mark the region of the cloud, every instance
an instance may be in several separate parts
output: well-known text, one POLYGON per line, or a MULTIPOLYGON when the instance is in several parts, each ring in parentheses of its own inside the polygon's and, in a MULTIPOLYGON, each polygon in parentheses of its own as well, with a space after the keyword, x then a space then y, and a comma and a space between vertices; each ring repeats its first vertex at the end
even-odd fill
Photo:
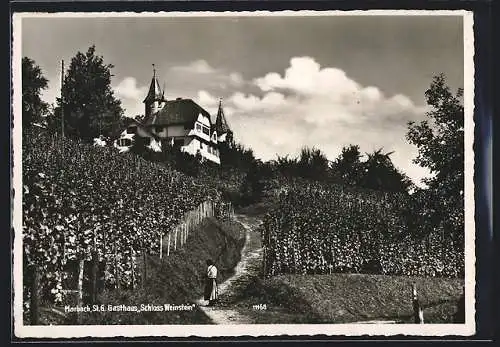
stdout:
POLYGON ((127 117, 134 117, 140 114, 144 114, 144 105, 142 102, 146 95, 148 90, 148 86, 142 86, 138 84, 137 80, 133 77, 125 77, 116 85, 112 88, 114 91, 115 95, 121 102, 124 109, 124 115, 127 117))
POLYGON ((229 74, 229 80, 235 85, 242 85, 244 82, 243 78, 240 73, 235 72, 233 72, 229 74))
POLYGON ((365 86, 349 77, 343 70, 333 67, 322 67, 312 57, 293 57, 283 74, 270 72, 261 77, 253 79, 251 83, 257 88, 257 92, 249 93, 239 89, 224 100, 225 112, 238 140, 252 148, 257 156, 265 160, 274 159, 278 155, 297 155, 303 145, 319 147, 331 160, 335 159, 341 151, 342 147, 351 144, 359 144, 362 151, 369 152, 383 147, 387 152, 396 151, 391 157, 396 165, 417 183, 429 172, 412 163, 412 159, 418 154, 416 148, 406 142, 407 121, 423 119, 426 107, 417 105, 409 98, 402 94, 388 96, 376 86, 365 86))
POLYGON ((148 88, 145 86, 138 86, 137 81, 134 77, 126 77, 119 83, 113 88, 115 92, 118 97, 123 98, 135 100, 143 99, 146 95, 148 88))
POLYGON ((217 105, 218 101, 217 99, 208 92, 204 90, 200 90, 197 95, 196 100, 199 104, 202 104, 206 106, 212 106, 217 105))
POLYGON ((171 69, 178 71, 194 73, 199 74, 210 74, 216 72, 216 70, 212 67, 204 60, 197 60, 185 65, 175 66, 171 69))
POLYGON ((172 86, 178 90, 182 90, 191 95, 197 95, 200 90, 208 90, 218 95, 227 94, 227 90, 233 90, 236 88, 242 88, 247 83, 240 73, 212 66, 206 60, 196 60, 184 65, 179 65, 170 67, 166 76, 167 86, 166 94, 171 95, 170 91, 168 86, 172 86))

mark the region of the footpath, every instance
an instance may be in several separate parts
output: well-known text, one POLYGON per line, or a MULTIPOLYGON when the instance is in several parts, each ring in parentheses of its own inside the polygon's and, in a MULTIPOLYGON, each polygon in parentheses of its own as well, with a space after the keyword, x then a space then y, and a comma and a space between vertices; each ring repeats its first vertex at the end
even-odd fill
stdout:
POLYGON ((241 252, 241 258, 235 269, 234 275, 219 285, 219 301, 216 306, 208 307, 202 297, 197 301, 200 308, 211 320, 214 324, 252 324, 251 318, 234 309, 232 303, 239 292, 249 284, 260 272, 263 256, 260 235, 257 228, 260 223, 259 219, 239 214, 241 215, 235 215, 235 219, 245 228, 245 244, 241 252))

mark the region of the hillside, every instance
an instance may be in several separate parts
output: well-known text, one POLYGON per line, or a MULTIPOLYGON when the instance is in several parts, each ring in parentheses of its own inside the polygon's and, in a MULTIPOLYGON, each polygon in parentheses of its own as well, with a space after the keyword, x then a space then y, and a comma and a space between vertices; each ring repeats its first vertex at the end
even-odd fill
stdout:
MULTIPOLYGON (((240 259, 240 251, 244 242, 241 226, 233 222, 220 222, 214 219, 207 219, 192 234, 185 247, 174 253, 162 262, 156 257, 148 258, 150 274, 144 286, 132 291, 112 291, 106 292, 100 297, 100 301, 105 304, 115 304, 137 305, 141 303, 161 306, 165 304, 178 305, 184 304, 190 306, 194 305, 196 300, 202 296, 204 272, 206 267, 205 260, 209 258, 218 258, 217 263, 219 267, 220 280, 223 281, 231 275, 234 267, 240 259)), ((209 322, 196 305, 192 311, 166 312, 120 313, 110 312, 82 315, 82 324, 197 324, 209 322)))
POLYGON ((401 199, 365 190, 358 191, 306 182, 267 191, 264 200, 239 210, 239 222, 227 220, 227 206, 216 177, 194 178, 130 154, 120 155, 110 148, 97 148, 84 144, 39 133, 23 143, 24 226, 25 284, 25 319, 29 317, 31 269, 36 268, 40 275, 41 324, 209 324, 218 322, 196 303, 202 293, 204 260, 214 257, 220 271, 220 283, 230 277, 236 269, 238 275, 223 286, 228 289, 219 312, 232 308, 255 323, 341 323, 369 320, 411 321, 411 285, 416 282, 427 323, 452 321, 462 292, 461 263, 457 250, 438 245, 435 239, 413 241, 398 234, 407 227, 401 199), (78 262, 86 264, 82 279, 88 292, 91 287, 93 266, 102 267, 97 276, 100 289, 95 301, 84 292, 84 304, 108 305, 187 305, 185 311, 111 312, 107 311, 76 314, 60 314, 64 307, 63 290, 75 290, 78 262), (161 239, 165 255, 165 239, 182 221, 183 215, 208 199, 214 202, 214 217, 204 220, 191 231, 185 245, 160 260, 161 239), (246 232, 247 242, 242 261, 238 264, 246 232), (366 265, 378 259, 380 268, 367 269, 366 265), (253 309, 253 305, 267 305, 263 311, 253 309), (142 271, 145 258, 147 271, 142 271), (441 260, 445 267, 436 267, 441 260))
MULTIPOLYGON (((32 132, 23 142, 23 210, 24 302, 25 312, 28 317, 31 305, 43 307, 60 306, 75 299, 68 291, 82 293, 84 304, 93 304, 95 295, 103 302, 130 303, 140 299, 146 304, 159 300, 165 303, 184 303, 199 292, 199 271, 203 271, 205 258, 219 258, 223 268, 223 277, 236 264, 241 246, 237 224, 223 224, 229 210, 217 186, 210 182, 194 179, 178 172, 147 161, 131 154, 120 155, 112 148, 101 148, 40 132, 32 132), (193 210, 206 200, 210 201, 210 215, 217 218, 198 226, 184 219, 186 213, 193 210), (170 234, 177 239, 177 250, 160 261, 161 240, 170 234), (186 233, 173 233, 180 222, 191 229, 186 243, 180 244, 186 233), (146 271, 142 272, 141 259, 148 258, 146 271)), ((96 321, 99 317, 91 317, 89 321, 96 321)), ((162 321, 175 319, 165 317, 162 321)), ((121 320, 134 320, 130 317, 121 320)))
POLYGON ((415 278, 396 276, 354 274, 333 274, 329 275, 282 275, 264 280, 256 279, 243 290, 237 305, 253 318, 254 322, 260 324, 283 323, 349 323, 361 321, 384 320, 409 323, 413 322, 411 287, 414 282, 417 286, 420 300, 423 310, 425 323, 450 323, 454 321, 458 302, 462 293, 463 281, 459 279, 415 278), (257 311, 249 309, 256 304, 267 304, 266 311, 257 311))
POLYGON ((242 251, 242 259, 237 267, 235 275, 222 285, 221 303, 216 308, 205 311, 216 324, 261 324, 344 323, 375 321, 389 321, 399 323, 413 323, 412 284, 416 284, 418 297, 423 310, 425 323, 441 323, 464 322, 457 314, 460 310, 460 303, 464 281, 459 278, 448 278, 378 275, 372 274, 337 273, 318 275, 308 274, 304 275, 298 274, 277 275, 266 278, 262 278, 263 252, 259 229, 260 222, 258 215, 266 204, 259 204, 238 211, 236 218, 248 231, 246 246, 242 251))

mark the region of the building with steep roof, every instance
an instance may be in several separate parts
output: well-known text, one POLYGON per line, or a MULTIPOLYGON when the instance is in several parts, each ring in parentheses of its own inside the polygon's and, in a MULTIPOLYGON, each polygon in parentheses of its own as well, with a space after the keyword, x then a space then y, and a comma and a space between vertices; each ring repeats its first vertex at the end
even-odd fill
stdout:
POLYGON ((194 155, 200 154, 203 159, 220 164, 219 149, 219 144, 228 140, 232 141, 232 134, 224 114, 221 101, 219 105, 217 115, 214 123, 210 114, 193 100, 182 98, 171 100, 165 99, 165 91, 161 89, 157 79, 155 69, 153 75, 148 92, 143 102, 145 106, 145 115, 143 121, 131 123, 124 132, 118 143, 126 144, 131 148, 134 136, 148 137, 154 145, 150 144, 150 148, 161 150, 161 143, 180 147, 181 151, 194 155))
POLYGON ((164 95, 164 91, 161 90, 158 80, 156 76, 156 71, 153 63, 153 75, 148 92, 143 102, 145 105, 145 114, 144 112, 145 117, 155 113, 159 110, 165 105, 166 101, 164 95))
POLYGON ((215 124, 215 131, 218 135, 218 141, 221 142, 226 142, 231 144, 233 140, 233 134, 228 124, 225 116, 224 113, 222 105, 222 100, 220 100, 217 114, 215 124))

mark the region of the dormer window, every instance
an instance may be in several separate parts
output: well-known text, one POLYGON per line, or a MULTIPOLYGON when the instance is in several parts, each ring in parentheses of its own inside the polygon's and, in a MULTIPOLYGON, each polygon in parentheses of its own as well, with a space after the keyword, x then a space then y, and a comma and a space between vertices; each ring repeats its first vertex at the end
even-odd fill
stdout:
POLYGON ((196 124, 196 130, 197 132, 201 132, 202 130, 202 126, 200 124, 196 124))
POLYGON ((203 127, 203 133, 206 135, 210 135, 210 132, 208 127, 204 126, 203 127))

